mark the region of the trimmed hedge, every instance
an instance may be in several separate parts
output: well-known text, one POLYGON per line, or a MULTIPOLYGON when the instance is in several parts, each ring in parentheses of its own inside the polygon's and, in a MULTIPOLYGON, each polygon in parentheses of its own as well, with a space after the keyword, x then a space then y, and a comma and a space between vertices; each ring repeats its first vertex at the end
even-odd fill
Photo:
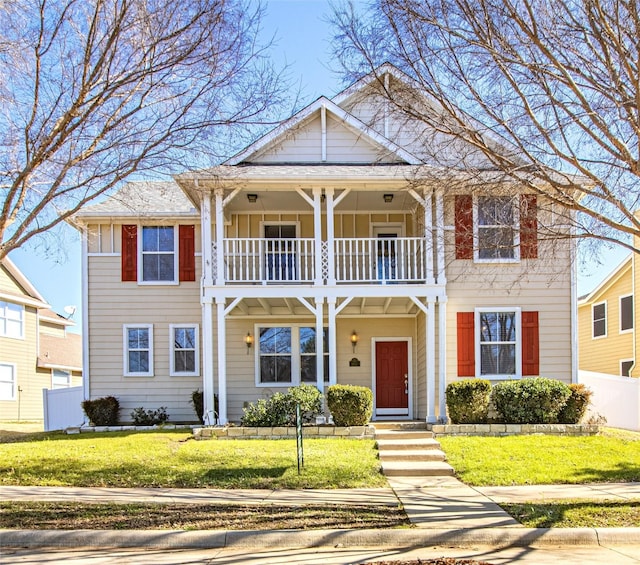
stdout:
POLYGON ((503 422, 517 424, 536 424, 557 423, 559 415, 571 394, 571 390, 568 385, 557 380, 540 377, 518 380, 506 381, 495 384, 491 394, 491 399, 503 422))
POLYGON ((486 423, 488 419, 489 408, 491 389, 491 384, 489 380, 479 379, 470 379, 450 383, 445 390, 447 408, 450 419, 453 424, 482 423, 486 423))
POLYGON ((558 422, 565 424, 578 424, 584 416, 590 403, 593 392, 583 384, 573 383, 569 385, 571 393, 566 403, 558 415, 558 422))
POLYGON ((267 399, 261 399, 245 407, 241 421, 242 426, 255 427, 287 426, 295 424, 295 416, 296 404, 300 404, 303 422, 312 422, 321 410, 321 401, 322 395, 317 388, 311 385, 304 384, 299 386, 290 388, 286 394, 277 392, 267 399))
POLYGON ((84 400, 81 405, 86 415, 94 426, 113 426, 118 424, 119 414, 119 401, 113 396, 108 396, 91 400, 84 400))
POLYGON ((133 421, 136 426, 145 426, 160 425, 168 422, 169 416, 166 411, 166 407, 161 407, 156 410, 150 409, 146 410, 142 407, 136 407, 130 414, 133 421))
POLYGON ((333 385, 327 389, 327 405, 336 426, 356 426, 368 424, 371 419, 373 410, 373 394, 370 388, 350 385, 333 385))

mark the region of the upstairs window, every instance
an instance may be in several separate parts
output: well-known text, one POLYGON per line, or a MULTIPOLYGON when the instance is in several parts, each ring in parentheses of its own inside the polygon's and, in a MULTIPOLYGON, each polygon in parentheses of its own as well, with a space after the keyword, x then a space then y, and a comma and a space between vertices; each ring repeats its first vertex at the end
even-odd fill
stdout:
POLYGON ((0 336, 21 339, 24 337, 24 329, 23 325, 24 313, 24 307, 21 305, 9 302, 4 302, 0 301, 0 336))
POLYGON ((620 333, 624 332, 631 331, 634 325, 633 306, 633 295, 629 295, 620 297, 620 333))
POLYGON ((517 259, 516 237, 517 231, 516 224, 517 220, 511 197, 489 197, 479 196, 477 200, 477 259, 484 260, 517 259))
POLYGON ((592 307, 592 334, 593 338, 606 337, 607 333, 606 306, 606 301, 598 304, 594 304, 592 307))
POLYGON ((176 260, 174 233, 174 228, 170 226, 142 226, 142 275, 141 280, 145 282, 175 282, 176 260))

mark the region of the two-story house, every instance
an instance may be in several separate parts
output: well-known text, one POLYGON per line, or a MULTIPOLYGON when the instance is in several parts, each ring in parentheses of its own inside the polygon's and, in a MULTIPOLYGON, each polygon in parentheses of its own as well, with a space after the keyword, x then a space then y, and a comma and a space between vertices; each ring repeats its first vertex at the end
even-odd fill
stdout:
MULTIPOLYGON (((370 75, 331 99, 321 97, 219 167, 177 175, 174 182, 130 183, 110 199, 87 208, 76 217, 85 234, 83 251, 85 367, 90 398, 113 394, 121 401, 123 421, 134 407, 166 407, 172 422, 195 419, 189 401, 192 390, 204 389, 206 422, 239 421, 245 404, 300 383, 312 383, 322 390, 335 383, 367 386, 374 392, 374 418, 417 419, 433 422, 446 418, 445 386, 458 378, 483 377, 493 381, 543 375, 571 382, 575 375, 573 309, 574 289, 571 244, 539 240, 538 223, 555 221, 542 196, 500 181, 484 157, 409 120, 376 94, 377 78, 370 75), (218 411, 214 415, 214 395, 218 396, 218 411)), ((386 88, 405 87, 411 82, 392 66, 383 68, 386 88)))
POLYGON ((81 336, 66 331, 74 322, 55 313, 39 292, 10 259, 6 258, 0 262, 0 421, 43 420, 43 390, 82 385, 82 355, 81 336))

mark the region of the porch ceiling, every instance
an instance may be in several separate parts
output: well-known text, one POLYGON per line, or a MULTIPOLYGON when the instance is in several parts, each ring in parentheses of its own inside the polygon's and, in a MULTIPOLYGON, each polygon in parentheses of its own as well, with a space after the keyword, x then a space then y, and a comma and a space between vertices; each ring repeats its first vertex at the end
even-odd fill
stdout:
MULTIPOLYGON (((300 317, 313 318, 313 313, 296 298, 290 297, 276 298, 243 298, 229 314, 229 317, 241 318, 250 317, 300 317)), ((416 316, 419 310, 413 301, 406 297, 357 297, 352 299, 346 307, 339 313, 338 317, 379 316, 416 316)), ((313 300, 307 300, 313 305, 313 300)), ((325 306, 325 316, 327 311, 325 306)))

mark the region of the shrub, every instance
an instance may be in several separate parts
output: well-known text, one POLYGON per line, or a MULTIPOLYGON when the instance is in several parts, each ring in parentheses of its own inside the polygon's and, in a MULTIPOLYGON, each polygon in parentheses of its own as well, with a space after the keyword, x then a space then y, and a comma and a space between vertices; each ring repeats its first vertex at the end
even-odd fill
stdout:
POLYGON ((91 400, 84 400, 81 405, 87 417, 94 426, 112 426, 118 424, 119 414, 119 401, 114 396, 108 396, 91 400))
POLYGON ((310 423, 315 421, 315 417, 321 413, 322 409, 322 394, 315 386, 307 384, 303 384, 296 387, 292 387, 287 391, 293 402, 294 410, 296 404, 300 404, 302 419, 303 423, 310 423))
POLYGON ((289 388, 287 394, 277 392, 267 399, 261 399, 245 407, 241 421, 243 426, 267 427, 272 426, 286 426, 295 424, 296 404, 300 404, 303 423, 312 422, 321 410, 321 401, 322 395, 315 386, 305 384, 289 388))
POLYGON ((170 418, 166 412, 166 407, 160 407, 159 409, 155 410, 150 409, 145 411, 143 407, 137 407, 131 412, 131 416, 135 425, 140 426, 150 426, 164 423, 170 418))
POLYGON ((558 422, 558 415, 571 394, 570 388, 565 384, 557 380, 541 377, 500 382, 493 387, 491 397, 497 411, 505 423, 535 424, 554 423, 558 422))
POLYGON ((204 393, 198 389, 193 391, 191 395, 191 400, 190 402, 194 408, 199 422, 204 425, 204 393))
POLYGON ((370 421, 373 409, 373 395, 371 390, 365 387, 348 385, 333 385, 327 389, 327 404, 334 421, 337 426, 344 426, 365 425, 370 421))
POLYGON ((566 403, 558 415, 558 422, 566 424, 578 424, 583 418, 591 401, 592 391, 583 384, 573 383, 569 385, 571 393, 566 403))
POLYGON ((448 413, 452 423, 456 424, 477 423, 486 423, 488 419, 489 406, 491 390, 491 385, 490 381, 482 379, 475 379, 452 382, 447 386, 445 391, 448 413))

